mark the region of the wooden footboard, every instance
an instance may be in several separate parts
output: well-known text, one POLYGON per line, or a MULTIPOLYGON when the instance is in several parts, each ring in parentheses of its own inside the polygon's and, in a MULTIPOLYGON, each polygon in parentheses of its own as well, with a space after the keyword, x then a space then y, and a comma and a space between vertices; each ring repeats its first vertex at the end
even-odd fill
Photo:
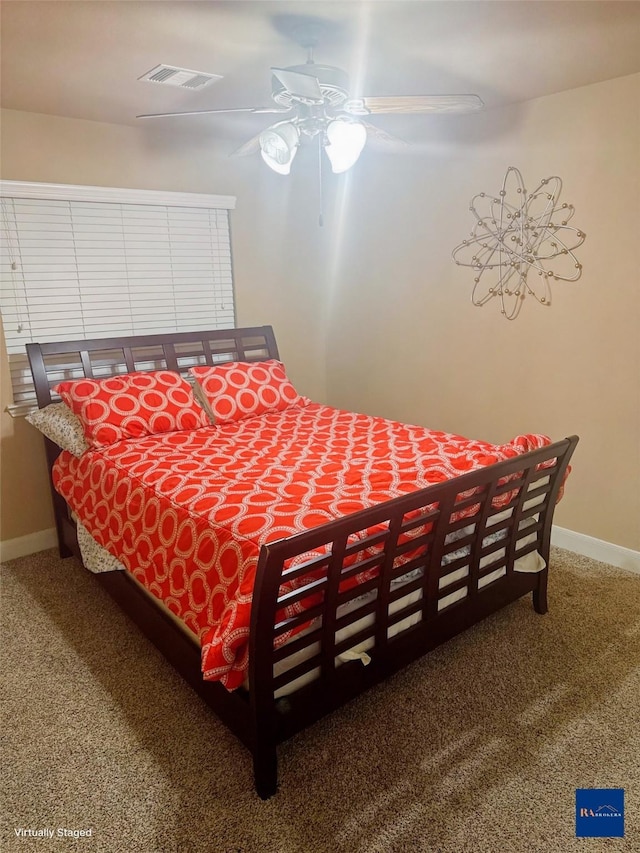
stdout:
POLYGON ((574 436, 546 447, 368 509, 262 548, 253 595, 249 675, 256 791, 264 798, 274 794, 277 782, 276 745, 443 642, 530 591, 536 611, 545 613, 551 526, 556 500, 578 438, 574 436), (357 587, 350 587, 349 580, 366 568, 376 576, 357 587), (354 661, 342 662, 339 657, 354 648, 362 655, 354 661), (284 608, 305 603, 304 611, 286 618, 284 608), (300 635, 281 645, 278 639, 298 629, 300 635), (276 695, 294 689, 283 701, 276 695))

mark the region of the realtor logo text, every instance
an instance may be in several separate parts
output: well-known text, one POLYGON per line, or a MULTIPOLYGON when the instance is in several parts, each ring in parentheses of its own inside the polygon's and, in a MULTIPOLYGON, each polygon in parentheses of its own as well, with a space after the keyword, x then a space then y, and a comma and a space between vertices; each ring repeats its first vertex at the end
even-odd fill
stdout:
POLYGON ((21 838, 44 838, 51 839, 55 837, 65 837, 77 839, 83 837, 92 837, 93 833, 93 829, 72 829, 60 827, 56 829, 50 828, 37 829, 27 828, 18 828, 14 829, 15 835, 21 838))

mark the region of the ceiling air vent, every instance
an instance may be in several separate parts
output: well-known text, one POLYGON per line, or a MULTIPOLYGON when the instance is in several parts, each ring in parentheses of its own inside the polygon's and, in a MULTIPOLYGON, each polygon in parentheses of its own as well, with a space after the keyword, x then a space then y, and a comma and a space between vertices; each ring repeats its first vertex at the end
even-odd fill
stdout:
POLYGON ((161 64, 151 70, 137 79, 192 90, 200 89, 218 80, 222 79, 222 75, 219 75, 202 72, 161 64))

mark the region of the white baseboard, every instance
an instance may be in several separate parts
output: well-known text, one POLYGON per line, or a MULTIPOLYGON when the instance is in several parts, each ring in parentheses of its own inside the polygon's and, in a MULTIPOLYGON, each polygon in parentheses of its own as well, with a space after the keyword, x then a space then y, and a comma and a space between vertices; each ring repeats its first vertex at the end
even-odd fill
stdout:
POLYGON ((550 544, 602 562, 634 572, 640 573, 640 552, 583 534, 553 525, 550 544))
POLYGON ((0 541, 0 562, 6 562, 10 560, 25 556, 57 546, 57 536, 55 528, 50 528, 20 537, 8 540, 0 541))

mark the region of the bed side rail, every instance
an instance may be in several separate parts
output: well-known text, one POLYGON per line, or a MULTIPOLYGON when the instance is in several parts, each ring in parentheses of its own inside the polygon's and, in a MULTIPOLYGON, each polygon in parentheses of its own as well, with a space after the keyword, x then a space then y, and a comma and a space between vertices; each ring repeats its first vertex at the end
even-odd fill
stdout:
POLYGON ((293 725, 298 729, 333 709, 326 702, 336 706, 420 655, 517 597, 546 587, 546 570, 525 573, 513 571, 517 561, 537 552, 548 565, 552 516, 578 437, 572 436, 556 443, 353 514, 323 526, 262 546, 253 597, 249 674, 254 713, 260 727, 282 727, 282 740, 291 734, 276 712, 277 695, 292 693, 286 705, 297 702, 308 709, 293 725), (364 650, 371 662, 344 664, 354 646, 364 650), (356 632, 346 639, 347 629, 356 632))

